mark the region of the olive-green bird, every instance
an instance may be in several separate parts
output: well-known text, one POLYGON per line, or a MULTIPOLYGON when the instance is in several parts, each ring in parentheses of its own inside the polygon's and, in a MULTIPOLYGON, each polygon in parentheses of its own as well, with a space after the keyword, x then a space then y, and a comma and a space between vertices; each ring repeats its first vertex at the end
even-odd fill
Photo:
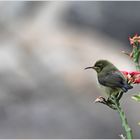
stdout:
POLYGON ((100 60, 96 62, 94 66, 85 68, 86 69, 93 69, 97 72, 98 80, 100 85, 104 86, 108 96, 109 98, 111 95, 112 94, 119 94, 120 92, 123 93, 128 91, 128 90, 133 88, 132 86, 127 83, 127 80, 119 70, 110 62, 106 60, 100 60))

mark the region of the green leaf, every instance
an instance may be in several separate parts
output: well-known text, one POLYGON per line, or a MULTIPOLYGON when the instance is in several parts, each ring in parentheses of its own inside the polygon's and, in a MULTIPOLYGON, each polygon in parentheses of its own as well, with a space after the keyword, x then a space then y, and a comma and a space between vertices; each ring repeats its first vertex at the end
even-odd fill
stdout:
POLYGON ((131 98, 137 101, 140 102, 140 94, 138 95, 131 96, 133 97, 131 98))

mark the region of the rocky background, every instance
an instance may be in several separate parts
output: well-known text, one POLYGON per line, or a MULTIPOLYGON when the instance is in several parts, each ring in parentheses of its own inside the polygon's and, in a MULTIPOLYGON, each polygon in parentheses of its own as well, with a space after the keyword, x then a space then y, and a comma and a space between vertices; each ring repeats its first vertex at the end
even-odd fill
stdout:
MULTIPOLYGON (((123 133, 121 126, 120 120, 117 113, 109 108, 101 104, 95 104, 94 100, 103 93, 97 82, 96 74, 93 70, 84 71, 85 67, 93 65, 97 59, 107 59, 114 63, 120 70, 135 70, 133 64, 128 57, 120 52, 124 50, 127 51, 131 50, 128 39, 128 35, 134 35, 134 33, 140 33, 140 7, 140 2, 64 2, 24 2, 19 1, 15 2, 0 2, 0 138, 49 138, 83 138, 87 139, 90 138, 94 139, 103 138, 119 138, 119 135, 123 133)), ((133 130, 134 138, 140 138, 138 121, 140 121, 140 104, 132 100, 131 96, 136 93, 139 93, 140 85, 136 85, 135 88, 124 95, 121 103, 127 115, 129 123, 133 130)))

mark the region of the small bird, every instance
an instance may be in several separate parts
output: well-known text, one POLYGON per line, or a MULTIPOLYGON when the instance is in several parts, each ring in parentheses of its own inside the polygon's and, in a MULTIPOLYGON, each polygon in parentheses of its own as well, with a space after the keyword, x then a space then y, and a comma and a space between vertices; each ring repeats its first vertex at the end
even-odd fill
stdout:
POLYGON ((87 67, 84 69, 93 69, 97 72, 98 80, 99 84, 105 87, 106 89, 106 91, 109 97, 114 93, 117 94, 121 92, 122 93, 127 92, 128 90, 133 88, 132 86, 127 83, 127 80, 121 72, 110 62, 106 60, 98 60, 95 64, 95 65, 91 67, 87 67))

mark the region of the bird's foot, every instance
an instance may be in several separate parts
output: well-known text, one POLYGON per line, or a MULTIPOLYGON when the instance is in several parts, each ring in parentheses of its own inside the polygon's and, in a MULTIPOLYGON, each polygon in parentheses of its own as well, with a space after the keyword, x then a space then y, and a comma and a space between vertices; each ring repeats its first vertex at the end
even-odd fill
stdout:
POLYGON ((107 101, 107 105, 111 108, 115 110, 117 109, 114 102, 114 98, 108 98, 107 101))
POLYGON ((118 101, 122 98, 123 94, 122 90, 120 93, 119 92, 117 96, 116 97, 117 102, 118 101))

